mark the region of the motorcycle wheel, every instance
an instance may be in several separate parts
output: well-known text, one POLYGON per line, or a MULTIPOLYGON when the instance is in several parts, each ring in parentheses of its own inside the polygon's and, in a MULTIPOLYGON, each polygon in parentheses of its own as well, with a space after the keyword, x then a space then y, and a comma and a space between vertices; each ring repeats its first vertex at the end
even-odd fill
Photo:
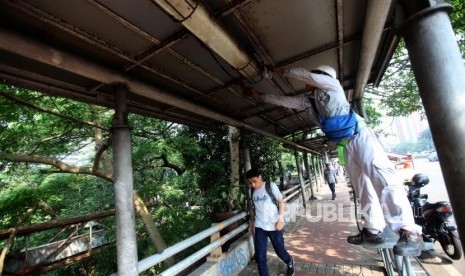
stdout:
POLYGON ((458 234, 459 233, 455 230, 451 231, 448 231, 448 235, 443 237, 439 239, 440 244, 445 253, 452 259, 454 260, 458 260, 461 258, 462 254, 462 250, 460 240, 458 234))

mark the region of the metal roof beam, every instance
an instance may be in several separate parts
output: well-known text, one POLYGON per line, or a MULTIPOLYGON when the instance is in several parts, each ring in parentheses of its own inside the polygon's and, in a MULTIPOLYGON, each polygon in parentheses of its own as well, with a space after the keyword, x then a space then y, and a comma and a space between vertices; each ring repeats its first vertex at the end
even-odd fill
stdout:
POLYGON ((360 61, 358 67, 353 97, 354 102, 357 106, 357 110, 361 115, 365 113, 361 101, 365 87, 369 78, 381 37, 391 4, 391 0, 386 1, 367 1, 367 7, 360 51, 360 61))
POLYGON ((319 154, 319 153, 301 145, 278 136, 254 127, 246 123, 227 116, 198 105, 185 99, 174 96, 153 86, 126 76, 117 71, 108 68, 74 55, 49 46, 37 41, 22 36, 12 32, 4 27, 0 27, 0 49, 51 66, 109 85, 117 83, 123 83, 127 85, 131 93, 166 104, 174 106, 180 109, 230 125, 243 128, 286 144, 294 146, 301 150, 319 154))
POLYGON ((213 17, 202 3, 198 1, 172 0, 151 0, 158 6, 173 18, 173 20, 179 22, 202 42, 226 61, 242 75, 248 79, 251 79, 261 74, 261 70, 258 65, 246 52, 242 50, 238 43, 234 39, 213 17))
POLYGON ((336 7, 337 30, 338 48, 338 62, 339 80, 343 85, 344 77, 344 54, 343 56, 344 50, 343 46, 344 36, 344 27, 343 14, 344 16, 343 1, 341 0, 337 0, 336 7))

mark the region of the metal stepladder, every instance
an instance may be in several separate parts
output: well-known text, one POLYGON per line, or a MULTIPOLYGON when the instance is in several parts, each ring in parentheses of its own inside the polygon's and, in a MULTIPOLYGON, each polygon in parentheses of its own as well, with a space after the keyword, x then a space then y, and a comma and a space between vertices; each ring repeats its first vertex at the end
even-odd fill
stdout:
MULTIPOLYGON (((361 245, 364 247, 377 249, 381 256, 386 272, 388 276, 410 276, 419 275, 412 266, 412 258, 416 258, 409 256, 402 256, 394 254, 393 248, 397 241, 399 237, 387 227, 384 230, 384 236, 386 237, 386 241, 381 244, 371 244, 365 243, 361 245)), ((354 191, 349 180, 348 185, 351 189, 350 193, 352 198, 355 205, 355 213, 357 222, 357 226, 361 231, 361 222, 362 218, 359 213, 357 215, 357 210, 359 203, 356 196, 354 191)), ((434 250, 434 243, 425 241, 422 250, 434 250)), ((426 271, 424 275, 427 275, 426 271)))
MULTIPOLYGON (((364 247, 371 248, 376 248, 380 252, 385 269, 388 276, 409 276, 420 275, 418 268, 412 267, 412 262, 418 263, 415 257, 407 256, 402 256, 394 254, 393 248, 397 241, 398 236, 391 231, 387 227, 384 232, 387 238, 385 243, 379 244, 363 244, 364 247)), ((430 242, 424 242, 423 250, 434 250, 434 243, 430 242)), ((420 265, 421 270, 427 275, 423 270, 420 265)))

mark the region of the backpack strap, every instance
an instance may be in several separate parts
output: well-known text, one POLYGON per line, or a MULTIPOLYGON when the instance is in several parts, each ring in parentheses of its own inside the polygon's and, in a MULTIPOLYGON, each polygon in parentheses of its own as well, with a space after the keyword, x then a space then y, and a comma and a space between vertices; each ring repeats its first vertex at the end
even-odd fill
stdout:
POLYGON ((251 186, 250 188, 250 193, 251 207, 252 211, 255 211, 255 205, 253 200, 253 196, 254 190, 251 186))
POLYGON ((270 182, 266 181, 268 182, 265 182, 265 188, 270 198, 273 203, 278 209, 279 211, 279 207, 276 199, 272 191, 270 182))

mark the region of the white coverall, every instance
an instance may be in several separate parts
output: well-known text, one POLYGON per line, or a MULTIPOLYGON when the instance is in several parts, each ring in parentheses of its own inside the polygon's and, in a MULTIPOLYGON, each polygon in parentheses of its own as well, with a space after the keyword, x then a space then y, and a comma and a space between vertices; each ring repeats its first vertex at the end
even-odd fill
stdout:
MULTIPOLYGON (((387 221, 392 231, 397 232, 402 229, 421 234, 421 227, 415 224, 412 211, 401 179, 396 173, 394 166, 389 160, 383 148, 369 127, 363 126, 355 136, 345 147, 344 152, 346 170, 356 193, 360 200, 362 209, 365 217, 364 228, 374 231, 383 231, 387 221), (386 218, 382 215, 384 210, 386 218)), ((327 117, 339 115, 347 115, 350 111, 350 105, 345 96, 344 90, 337 79, 321 74, 312 73, 302 68, 293 69, 285 69, 284 76, 299 80, 317 88, 312 92, 296 96, 284 96, 269 94, 261 94, 261 98, 264 102, 299 110, 307 110, 317 124, 318 122, 309 98, 314 97, 318 114, 327 117)), ((356 116, 359 122, 363 120, 360 116, 356 116)))

